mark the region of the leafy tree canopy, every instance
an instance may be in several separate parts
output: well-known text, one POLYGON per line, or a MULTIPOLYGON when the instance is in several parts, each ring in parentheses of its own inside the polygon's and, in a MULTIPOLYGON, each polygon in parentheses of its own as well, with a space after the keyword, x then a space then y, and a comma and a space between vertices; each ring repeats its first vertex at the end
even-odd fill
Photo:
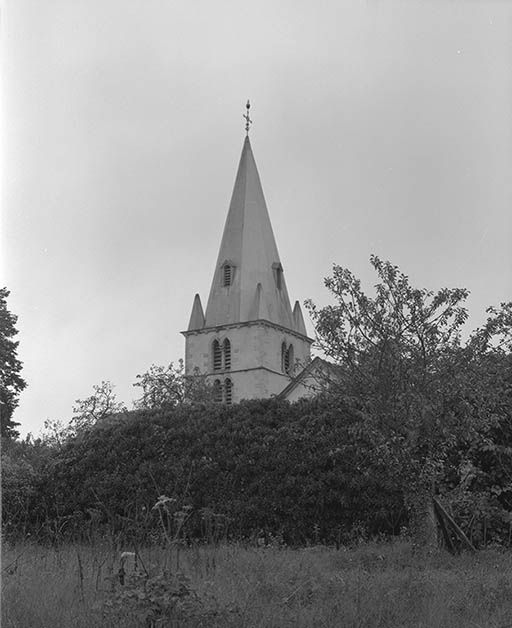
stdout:
POLYGON ((83 400, 77 399, 73 408, 74 415, 70 422, 71 431, 76 433, 88 428, 108 417, 126 411, 126 407, 123 402, 118 402, 114 391, 114 387, 110 381, 102 381, 100 385, 94 385, 92 395, 83 400))
POLYGON ((18 434, 16 428, 19 424, 12 420, 13 413, 18 404, 19 396, 26 386, 26 382, 21 376, 22 364, 17 357, 17 350, 19 342, 12 340, 18 332, 16 328, 17 317, 10 312, 7 307, 7 298, 10 293, 6 288, 0 288, 0 420, 2 437, 15 438, 18 434))
POLYGON ((325 284, 334 298, 334 304, 319 308, 310 301, 306 303, 315 324, 318 345, 339 367, 339 379, 333 391, 360 414, 360 429, 375 445, 373 455, 395 471, 396 482, 402 484, 411 504, 422 502, 421 510, 441 479, 445 475, 448 455, 456 442, 474 443, 483 426, 490 429, 504 412, 504 401, 507 397, 507 383, 500 377, 496 377, 497 364, 510 355, 512 339, 512 302, 488 310, 489 319, 463 343, 462 332, 468 315, 464 304, 469 292, 463 288, 443 289, 436 292, 411 286, 408 277, 391 263, 372 256, 370 261, 378 276, 374 297, 365 294, 358 279, 347 269, 334 265, 332 277, 326 278, 325 284))
POLYGON ((181 358, 176 366, 172 362, 167 366, 153 365, 144 373, 136 376, 138 381, 133 385, 142 389, 142 396, 134 402, 134 408, 139 409, 158 409, 171 408, 180 404, 209 402, 212 398, 212 390, 206 379, 197 372, 193 377, 187 377, 184 372, 184 364, 181 358))

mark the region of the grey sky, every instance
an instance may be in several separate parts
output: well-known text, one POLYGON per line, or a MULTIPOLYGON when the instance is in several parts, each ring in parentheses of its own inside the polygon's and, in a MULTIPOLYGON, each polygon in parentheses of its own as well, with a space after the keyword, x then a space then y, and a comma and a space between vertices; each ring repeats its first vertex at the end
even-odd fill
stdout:
POLYGON ((93 385, 107 378, 114 383, 119 397, 129 403, 137 391, 131 387, 137 373, 183 356, 184 340, 178 332, 187 326, 195 291, 206 302, 242 145, 244 102, 251 98, 253 123, 251 139, 292 300, 311 297, 321 305, 329 299, 321 281, 335 262, 352 269, 370 287, 374 280, 367 260, 372 252, 399 265, 419 287, 463 286, 470 289, 471 325, 482 323, 485 308, 512 297, 512 5, 505 2, 337 2, 262 1, 251 3, 217 1, 7 0, 2 17, 3 96, 2 283, 12 291, 8 307, 19 316, 19 353, 28 385, 14 418, 22 423, 22 432, 38 432, 46 418, 69 419, 74 399, 89 396, 93 385))

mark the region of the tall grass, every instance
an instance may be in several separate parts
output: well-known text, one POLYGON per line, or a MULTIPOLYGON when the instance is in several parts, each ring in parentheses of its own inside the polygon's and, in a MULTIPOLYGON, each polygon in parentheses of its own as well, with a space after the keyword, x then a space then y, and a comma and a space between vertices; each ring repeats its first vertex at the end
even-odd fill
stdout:
MULTIPOLYGON (((291 627, 396 628, 512 628, 512 555, 496 551, 482 551, 473 556, 452 557, 444 554, 417 557, 406 542, 390 544, 368 544, 352 549, 337 550, 319 547, 299 550, 272 547, 250 548, 228 544, 218 547, 199 546, 180 550, 179 569, 187 576, 192 604, 173 620, 172 615, 153 626, 291 627)), ((2 568, 2 628, 55 628, 145 625, 141 616, 136 617, 128 603, 124 606, 123 590, 116 576, 120 557, 101 544, 91 546, 73 545, 51 548, 25 544, 3 547, 2 568), (122 602, 114 615, 106 604, 115 597, 122 602)), ((166 571, 176 572, 176 553, 171 555, 157 547, 140 549, 140 560, 149 577, 166 571)), ((125 567, 128 576, 132 567, 127 560, 125 567)))

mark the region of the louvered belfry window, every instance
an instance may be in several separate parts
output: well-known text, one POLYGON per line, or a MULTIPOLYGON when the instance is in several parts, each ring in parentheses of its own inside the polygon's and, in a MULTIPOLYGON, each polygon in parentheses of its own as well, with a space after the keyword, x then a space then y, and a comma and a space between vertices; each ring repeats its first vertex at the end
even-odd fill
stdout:
POLYGON ((233 387, 232 382, 230 379, 226 379, 225 382, 225 402, 228 406, 232 404, 232 389, 233 387))
POLYGON ((288 356, 287 352, 287 348, 285 342, 283 342, 281 346, 281 368, 283 372, 287 372, 287 356, 288 356))
POLYGON ((286 371, 290 376, 293 373, 294 369, 294 350, 293 345, 290 344, 287 351, 287 363, 288 367, 286 371))
POLYGON ((218 380, 218 379, 214 381, 213 388, 213 394, 214 402, 219 403, 223 402, 222 401, 222 388, 220 380, 218 380))
POLYGON ((226 370, 230 370, 231 368, 231 345, 229 339, 225 339, 223 344, 224 354, 224 369, 226 370))
POLYGON ((282 371, 287 374, 291 374, 293 370, 294 364, 294 352, 293 345, 290 344, 288 348, 284 341, 281 346, 281 355, 282 371))
POLYGON ((223 286, 227 287, 231 285, 232 285, 233 277, 233 273, 234 269, 231 265, 226 263, 223 267, 223 286))
POLYGON ((214 340, 212 345, 213 359, 213 370, 218 371, 222 369, 222 353, 220 344, 218 340, 214 340))

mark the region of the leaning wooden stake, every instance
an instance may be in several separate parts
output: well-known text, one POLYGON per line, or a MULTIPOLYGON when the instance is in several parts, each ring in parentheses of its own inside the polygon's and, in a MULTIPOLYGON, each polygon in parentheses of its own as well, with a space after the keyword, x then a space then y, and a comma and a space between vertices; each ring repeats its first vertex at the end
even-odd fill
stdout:
POLYGON ((438 498, 433 497, 433 503, 439 514, 444 520, 444 521, 449 527, 465 548, 472 552, 476 551, 473 545, 459 526, 455 522, 453 519, 447 512, 437 499, 438 498))
POLYGON ((456 548, 453 543, 443 517, 437 505, 434 500, 434 512, 441 529, 444 541, 447 548, 450 553, 454 554, 458 553, 456 548))
POLYGON ((84 579, 83 568, 80 554, 77 548, 76 552, 78 564, 78 569, 80 585, 81 599, 82 603, 85 603, 84 588, 84 579))

